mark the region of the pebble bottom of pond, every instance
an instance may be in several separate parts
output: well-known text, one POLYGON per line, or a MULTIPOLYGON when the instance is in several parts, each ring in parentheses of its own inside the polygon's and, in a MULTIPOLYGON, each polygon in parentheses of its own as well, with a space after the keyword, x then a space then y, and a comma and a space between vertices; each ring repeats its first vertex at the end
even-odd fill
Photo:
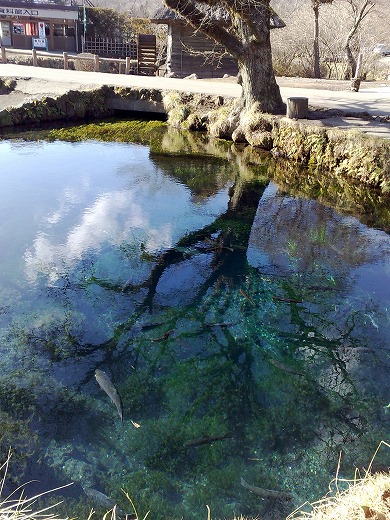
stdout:
MULTIPOLYGON (((53 511, 86 519, 92 507, 99 519, 116 502, 122 514, 134 512, 128 493, 140 518, 161 519, 207 519, 207 505, 213 518, 254 517, 282 519, 303 502, 316 500, 326 493, 342 454, 339 478, 352 478, 356 467, 367 467, 380 441, 389 439, 390 236, 317 202, 284 193, 264 177, 240 178, 235 164, 213 157, 179 157, 151 154, 146 146, 122 143, 21 141, 16 139, 0 141, 0 418, 1 422, 0 451, 3 462, 10 447, 13 453, 3 489, 8 494, 24 483, 27 497, 68 483, 74 484, 38 499, 38 505, 65 501, 53 511)), ((379 451, 372 467, 387 468, 390 457, 386 449, 379 451)))

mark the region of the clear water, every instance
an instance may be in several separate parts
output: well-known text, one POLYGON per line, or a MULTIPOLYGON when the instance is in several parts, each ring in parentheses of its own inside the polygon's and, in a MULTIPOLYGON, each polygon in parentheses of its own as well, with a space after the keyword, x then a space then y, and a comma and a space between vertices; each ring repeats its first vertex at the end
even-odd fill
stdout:
MULTIPOLYGON (((141 517, 149 510, 151 519, 206 519, 208 504, 215 519, 242 514, 280 519, 302 502, 320 497, 335 474, 340 449, 344 450, 340 476, 351 477, 355 467, 367 466, 380 440, 389 440, 390 306, 390 240, 388 234, 368 227, 317 202, 280 193, 276 185, 247 174, 245 179, 237 177, 237 165, 212 158, 158 156, 141 145, 92 142, 72 143, 0 141, 0 388, 1 454, 4 458, 10 445, 14 452, 7 484, 8 491, 32 478, 38 480, 27 488, 30 494, 74 481, 65 491, 67 512, 85 519, 90 509, 105 510, 99 498, 89 489, 101 491, 128 512, 133 512, 121 489, 130 494, 141 517), (94 378, 95 369, 104 370, 116 386, 123 402, 124 421, 94 378), (241 479, 253 486, 292 493, 291 500, 271 500, 257 496, 242 485, 241 479), (187 181, 193 171, 203 182, 197 187, 187 181)), ((389 464, 389 454, 381 450, 373 463, 379 469, 389 464)))

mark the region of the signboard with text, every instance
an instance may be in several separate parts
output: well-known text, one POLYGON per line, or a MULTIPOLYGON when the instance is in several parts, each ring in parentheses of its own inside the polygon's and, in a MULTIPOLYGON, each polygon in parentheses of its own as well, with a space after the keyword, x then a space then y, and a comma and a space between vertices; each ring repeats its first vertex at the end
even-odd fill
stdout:
POLYGON ((2 6, 0 1, 0 16, 21 17, 42 18, 51 19, 55 19, 78 20, 78 9, 65 9, 61 10, 60 8, 54 9, 41 9, 18 7, 14 7, 2 6))
POLYGON ((48 50, 48 43, 46 38, 32 38, 32 45, 33 49, 39 48, 48 50))
POLYGON ((38 33, 39 39, 44 39, 46 38, 45 29, 45 23, 41 21, 39 22, 38 23, 38 33))

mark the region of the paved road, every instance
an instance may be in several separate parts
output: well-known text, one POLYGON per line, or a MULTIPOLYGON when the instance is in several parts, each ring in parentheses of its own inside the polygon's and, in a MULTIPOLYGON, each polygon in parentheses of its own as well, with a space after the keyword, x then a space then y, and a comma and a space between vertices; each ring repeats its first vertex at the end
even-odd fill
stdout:
MULTIPOLYGON (((74 88, 80 88, 105 85, 152 88, 164 90, 173 90, 216 95, 220 95, 224 97, 239 97, 242 88, 237 84, 223 81, 188 80, 147 76, 123 75, 75 71, 8 64, 0 64, 0 77, 31 77, 58 83, 74 84, 74 88)), ((281 87, 281 93, 284 100, 288 97, 299 96, 308 97, 310 106, 329 108, 336 108, 347 111, 367 111, 373 115, 390 116, 390 86, 379 87, 373 88, 361 88, 359 92, 309 89, 281 87)))

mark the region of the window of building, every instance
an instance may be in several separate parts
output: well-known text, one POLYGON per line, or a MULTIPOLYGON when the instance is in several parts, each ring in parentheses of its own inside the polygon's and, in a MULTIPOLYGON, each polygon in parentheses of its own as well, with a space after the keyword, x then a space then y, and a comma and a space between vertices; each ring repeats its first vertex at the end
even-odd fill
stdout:
POLYGON ((75 37, 75 31, 74 27, 68 27, 67 25, 63 24, 54 24, 54 36, 62 36, 75 37))
POLYGON ((20 23, 13 23, 13 28, 12 26, 13 34, 25 35, 25 29, 24 24, 20 23))
POLYGON ((54 36, 65 36, 65 25, 61 24, 54 24, 54 36))

